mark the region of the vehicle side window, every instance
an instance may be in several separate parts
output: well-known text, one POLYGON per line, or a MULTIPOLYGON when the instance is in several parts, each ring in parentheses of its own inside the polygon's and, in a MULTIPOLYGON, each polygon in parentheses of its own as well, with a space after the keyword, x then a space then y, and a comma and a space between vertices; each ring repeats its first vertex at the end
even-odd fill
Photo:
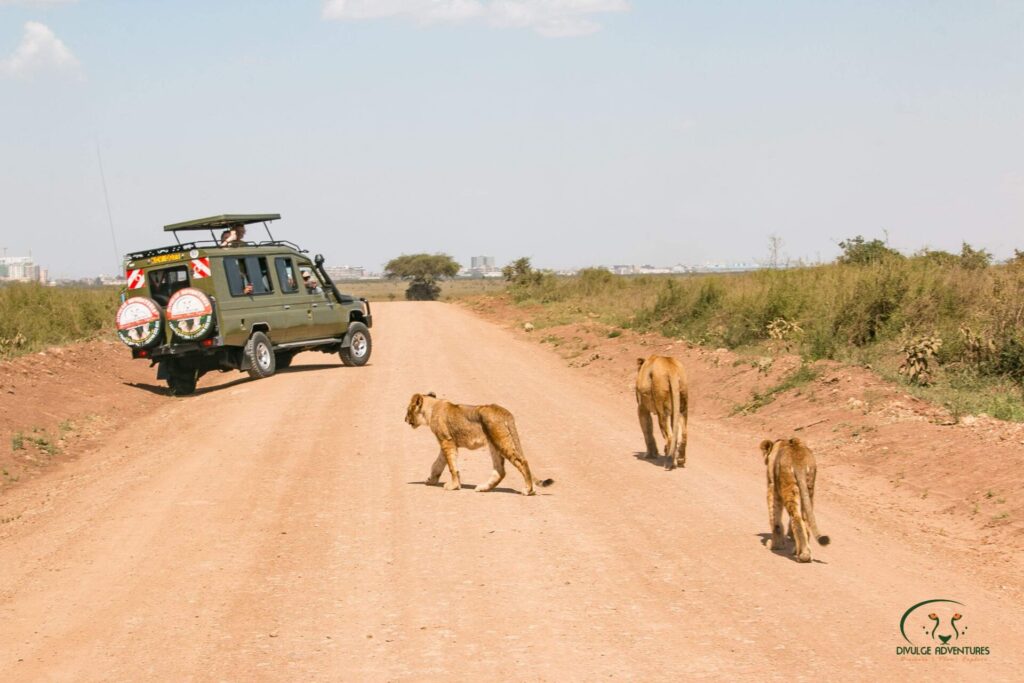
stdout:
POLYGON ((304 264, 299 266, 300 275, 303 282, 304 288, 307 294, 316 294, 323 295, 324 291, 315 270, 310 266, 304 264))
POLYGON ((299 291, 299 289, 295 274, 295 269, 291 259, 284 257, 275 257, 275 266, 282 293, 294 293, 299 291))
POLYGON ((267 262, 265 257, 249 256, 245 257, 228 257, 224 258, 225 273, 227 277, 230 293, 234 296, 259 295, 273 293, 273 287, 267 262))
POLYGON ((273 286, 266 257, 247 256, 246 263, 248 272, 253 274, 254 278, 253 283, 253 294, 269 294, 273 292, 273 286))
POLYGON ((178 266, 169 268, 150 270, 148 274, 151 298, 162 306, 166 306, 171 295, 178 290, 189 286, 188 266, 178 266))

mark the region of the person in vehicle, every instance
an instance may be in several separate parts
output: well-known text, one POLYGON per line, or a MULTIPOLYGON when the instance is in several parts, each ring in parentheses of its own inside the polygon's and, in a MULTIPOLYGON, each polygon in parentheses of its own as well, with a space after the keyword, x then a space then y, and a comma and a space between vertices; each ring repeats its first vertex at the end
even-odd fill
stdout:
POLYGON ((238 224, 226 230, 221 235, 219 246, 223 247, 234 246, 240 246, 244 244, 244 240, 246 229, 243 224, 238 224))
POLYGON ((302 271, 302 277, 308 294, 316 294, 322 292, 319 283, 310 270, 304 269, 302 271))

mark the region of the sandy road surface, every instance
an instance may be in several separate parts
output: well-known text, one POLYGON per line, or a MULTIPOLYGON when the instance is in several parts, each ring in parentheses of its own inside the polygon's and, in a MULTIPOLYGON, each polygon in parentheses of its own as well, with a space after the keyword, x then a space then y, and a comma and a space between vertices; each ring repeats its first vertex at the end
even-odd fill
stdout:
MULTIPOLYGON (((630 395, 582 378, 555 356, 451 305, 396 303, 376 306, 374 359, 369 367, 351 370, 318 353, 298 357, 296 367, 264 381, 235 381, 185 400, 167 399, 166 408, 114 435, 109 445, 49 478, 14 489, 3 507, 14 520, 0 526, 0 671, 4 680, 680 680, 1020 680, 1024 609, 981 587, 968 570, 941 561, 942 553, 912 553, 851 510, 829 503, 829 482, 821 481, 818 520, 834 545, 814 550, 816 563, 802 566, 763 548, 759 534, 767 531, 762 472, 755 444, 740 443, 716 424, 692 421, 689 467, 670 473, 633 457, 642 444, 630 395), (515 495, 522 483, 514 469, 495 493, 451 492, 421 484, 437 451, 429 431, 409 429, 401 420, 410 393, 430 390, 462 402, 499 402, 514 411, 534 473, 557 481, 534 498, 515 495), (899 617, 914 602, 943 596, 964 602, 971 643, 992 648, 988 657, 905 660, 897 656, 899 617)), ((462 453, 463 485, 476 485, 490 472, 486 453, 462 453)))

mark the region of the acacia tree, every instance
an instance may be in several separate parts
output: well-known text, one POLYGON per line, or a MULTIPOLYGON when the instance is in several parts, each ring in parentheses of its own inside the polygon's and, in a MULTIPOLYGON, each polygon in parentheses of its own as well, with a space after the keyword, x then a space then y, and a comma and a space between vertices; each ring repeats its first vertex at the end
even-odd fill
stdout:
POLYGON ((421 254, 402 255, 391 260, 385 265, 385 274, 388 278, 405 280, 409 282, 405 295, 407 300, 436 300, 441 292, 438 280, 455 276, 460 269, 460 264, 447 254, 421 254))

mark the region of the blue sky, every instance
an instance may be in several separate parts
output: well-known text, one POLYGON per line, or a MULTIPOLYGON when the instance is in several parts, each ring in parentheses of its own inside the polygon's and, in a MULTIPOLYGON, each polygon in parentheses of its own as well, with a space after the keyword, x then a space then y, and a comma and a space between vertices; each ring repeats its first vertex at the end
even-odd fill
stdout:
POLYGON ((626 0, 369 0, 285 2, 0 0, 0 198, 5 210, 0 243, 10 254, 31 252, 56 275, 75 276, 114 271, 115 262, 95 150, 101 148, 119 252, 161 244, 163 224, 222 212, 276 211, 285 215, 276 232, 325 253, 330 262, 375 268, 399 253, 446 251, 467 264, 473 254, 495 255, 500 264, 525 254, 544 267, 621 263, 694 263, 765 258, 769 234, 779 235, 790 258, 833 258, 838 240, 854 235, 889 236, 892 246, 910 251, 926 245, 958 251, 962 239, 1006 257, 1024 244, 1024 2, 682 2, 626 0))

